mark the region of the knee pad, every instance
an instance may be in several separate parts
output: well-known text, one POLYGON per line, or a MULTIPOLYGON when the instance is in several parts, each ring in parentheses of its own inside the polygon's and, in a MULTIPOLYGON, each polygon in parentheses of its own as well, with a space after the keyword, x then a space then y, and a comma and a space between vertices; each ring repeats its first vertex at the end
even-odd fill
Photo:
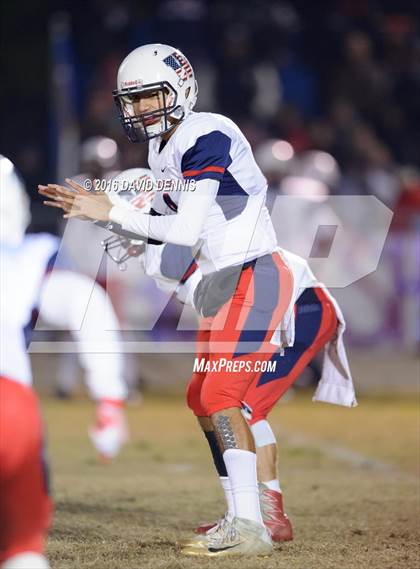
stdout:
POLYGON ((253 435, 256 447, 258 448, 272 444, 276 444, 276 439, 270 425, 267 420, 263 419, 256 422, 250 426, 251 431, 253 435))

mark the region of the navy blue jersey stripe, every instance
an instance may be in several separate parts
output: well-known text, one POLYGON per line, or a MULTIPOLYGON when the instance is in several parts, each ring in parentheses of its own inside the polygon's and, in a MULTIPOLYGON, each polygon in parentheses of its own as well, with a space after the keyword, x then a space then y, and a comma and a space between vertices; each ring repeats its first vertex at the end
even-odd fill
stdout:
POLYGON ((167 243, 162 251, 160 267, 161 273, 166 278, 180 282, 193 263, 193 257, 190 247, 167 243))
POLYGON ((226 134, 216 130, 197 138, 195 144, 184 153, 181 163, 181 171, 186 173, 187 177, 192 177, 195 179, 204 179, 208 178, 212 179, 221 180, 223 176, 224 169, 226 169, 231 162, 230 154, 231 140, 226 134), (204 172, 200 171, 210 167, 218 168, 222 171, 213 171, 209 170, 204 172), (189 173, 197 171, 197 178, 189 173))
POLYGON ((168 193, 163 193, 163 200, 168 207, 173 211, 176 212, 178 211, 178 207, 176 203, 173 201, 168 193))
POLYGON ((272 381, 285 379, 290 373, 308 348, 312 345, 319 331, 321 324, 323 307, 313 288, 309 288, 300 296, 296 304, 295 333, 295 341, 294 346, 284 350, 284 355, 282 356, 277 352, 272 356, 271 361, 276 361, 275 371, 264 372, 259 379, 257 386, 263 385, 272 381))

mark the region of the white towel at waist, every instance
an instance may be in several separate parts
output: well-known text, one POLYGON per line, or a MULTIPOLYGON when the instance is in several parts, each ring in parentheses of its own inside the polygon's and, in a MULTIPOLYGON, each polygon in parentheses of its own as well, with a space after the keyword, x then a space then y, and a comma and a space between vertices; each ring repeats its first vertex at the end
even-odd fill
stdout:
POLYGON ((357 406, 355 391, 344 343, 343 336, 346 327, 344 317, 337 302, 325 286, 317 281, 305 259, 278 247, 277 252, 288 265, 294 276, 294 287, 291 301, 282 321, 272 336, 271 343, 282 348, 293 346, 295 335, 295 324, 294 307, 297 300, 306 288, 321 287, 334 306, 338 322, 338 328, 336 337, 325 345, 322 374, 312 401, 324 402, 351 407, 357 406))

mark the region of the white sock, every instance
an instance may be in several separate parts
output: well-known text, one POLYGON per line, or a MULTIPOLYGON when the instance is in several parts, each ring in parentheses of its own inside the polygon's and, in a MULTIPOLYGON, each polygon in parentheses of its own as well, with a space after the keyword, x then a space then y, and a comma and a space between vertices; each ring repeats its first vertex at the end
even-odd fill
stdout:
POLYGON ((47 559, 42 555, 38 553, 34 552, 24 552, 15 555, 7 560, 1 565, 1 569, 50 569, 47 559))
POLYGON ((241 518, 252 520, 259 524, 263 525, 260 507, 258 489, 256 463, 256 454, 250 451, 238 449, 229 449, 224 452, 223 456, 228 474, 232 491, 234 504, 235 516, 241 518))
POLYGON ((269 481, 265 481, 262 483, 270 489, 270 490, 275 491, 281 493, 281 489, 280 484, 278 479, 274 479, 269 481))
POLYGON ((232 521, 235 516, 235 512, 233 495, 229 478, 220 476, 219 479, 224 491, 226 501, 227 505, 227 520, 232 521))

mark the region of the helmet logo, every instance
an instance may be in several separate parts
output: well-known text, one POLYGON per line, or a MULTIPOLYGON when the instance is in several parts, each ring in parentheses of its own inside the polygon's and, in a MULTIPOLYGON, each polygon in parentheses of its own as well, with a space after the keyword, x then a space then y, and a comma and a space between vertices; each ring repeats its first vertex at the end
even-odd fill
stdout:
POLYGON ((124 81, 122 82, 121 87, 122 88, 139 87, 142 87, 143 85, 143 80, 141 79, 135 79, 137 80, 124 81))
POLYGON ((179 52, 174 52, 162 60, 168 66, 172 68, 179 77, 178 85, 182 86, 184 82, 193 76, 193 72, 192 68, 186 59, 179 52))

